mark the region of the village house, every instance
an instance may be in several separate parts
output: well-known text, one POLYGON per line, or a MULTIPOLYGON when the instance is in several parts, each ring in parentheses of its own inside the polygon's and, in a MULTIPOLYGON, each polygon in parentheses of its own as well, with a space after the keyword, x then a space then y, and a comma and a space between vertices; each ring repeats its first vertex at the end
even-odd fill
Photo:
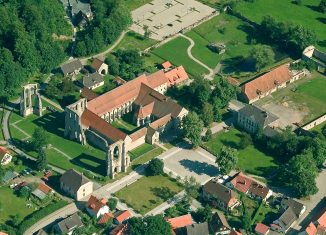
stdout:
POLYGON ((171 224, 172 230, 176 231, 177 229, 185 227, 193 224, 192 216, 190 214, 186 214, 178 217, 173 218, 169 218, 168 217, 167 222, 171 224))
POLYGON ((91 90, 93 90, 104 85, 104 80, 103 76, 96 72, 94 73, 85 75, 81 80, 81 84, 82 86, 87 88, 91 90))
POLYGON ((9 164, 12 160, 12 156, 8 150, 4 147, 0 146, 0 165, 3 166, 9 164))
POLYGON ((241 172, 238 172, 231 181, 226 183, 227 186, 240 192, 247 194, 249 197, 260 200, 265 201, 270 197, 271 197, 273 192, 268 188, 267 187, 262 185, 257 182, 246 176, 241 172))
POLYGON ((270 229, 268 226, 262 223, 257 223, 255 229, 256 234, 261 235, 267 235, 269 233, 270 229))
POLYGON ((280 89, 285 87, 289 84, 303 77, 309 73, 305 70, 299 71, 290 71, 290 64, 284 64, 250 81, 246 83, 242 86, 242 99, 246 102, 250 104, 280 89))
POLYGON ((118 225, 112 230, 111 231, 109 235, 125 235, 129 233, 127 233, 128 227, 126 224, 120 224, 118 225))
POLYGON ((189 112, 171 99, 164 95, 168 86, 168 80, 163 71, 159 71, 149 75, 142 75, 102 95, 90 100, 85 98, 81 99, 75 103, 66 107, 65 112, 65 134, 68 138, 76 140, 83 144, 91 143, 98 147, 107 153, 107 174, 113 178, 117 172, 125 172, 130 164, 130 158, 127 152, 145 143, 154 144, 160 140, 160 136, 170 130, 177 131, 182 118, 189 112), (133 124, 141 128, 129 135, 109 124, 119 119, 127 113, 131 113, 133 120, 133 124))
POLYGON ((119 211, 114 214, 114 220, 117 224, 121 224, 133 216, 131 214, 128 210, 122 210, 124 211, 119 211))
POLYGON ((231 228, 226 219, 223 213, 217 211, 212 217, 210 221, 209 222, 209 229, 212 235, 225 235, 230 233, 231 232, 231 228))
POLYGON ((237 194, 233 191, 230 189, 219 183, 218 184, 218 180, 214 178, 208 182, 203 186, 202 195, 203 199, 210 202, 213 206, 218 208, 224 211, 227 211, 232 210, 240 204, 239 200, 237 198, 237 194))
POLYGON ((279 118, 275 115, 257 106, 253 105, 245 105, 244 107, 237 111, 237 125, 242 128, 246 131, 250 133, 255 133, 259 130, 262 130, 265 135, 269 136, 273 136, 278 133, 276 129, 278 126, 279 122, 279 118))
POLYGON ((70 169, 63 174, 60 179, 60 188, 66 193, 78 201, 83 198, 87 196, 93 192, 93 182, 86 178, 83 174, 78 172, 73 169, 70 169))
POLYGON ((294 223, 295 221, 299 219, 301 215, 305 212, 306 208, 303 204, 293 199, 289 198, 283 198, 281 202, 281 205, 283 213, 281 215, 277 220, 273 221, 273 224, 271 224, 271 229, 276 231, 279 232, 286 233, 289 229, 294 223))
POLYGON ((65 78, 67 76, 72 76, 74 81, 76 75, 78 74, 83 67, 83 66, 80 60, 76 59, 78 60, 72 60, 65 64, 60 67, 61 71, 65 78))
POLYGON ((83 226, 83 224, 80 217, 79 217, 77 213, 74 214, 66 218, 55 225, 54 226, 54 230, 59 234, 66 234, 71 235, 75 229, 83 226))
POLYGON ((87 212, 93 217, 97 218, 97 219, 103 216, 109 212, 109 207, 106 205, 107 201, 106 199, 99 199, 92 195, 91 195, 87 203, 86 208, 87 212))
POLYGON ((211 234, 209 232, 208 223, 206 222, 202 222, 204 223, 193 223, 193 224, 182 227, 175 230, 176 231, 175 234, 178 235, 207 235, 211 234))
POLYGON ((93 72, 97 72, 99 74, 104 75, 108 74, 108 65, 103 61, 97 58, 94 58, 92 64, 91 63, 91 67, 93 71, 93 72))
POLYGON ((45 184, 41 182, 42 183, 39 183, 38 187, 32 192, 32 196, 33 195, 39 199, 42 200, 48 196, 49 194, 53 192, 53 191, 50 187, 45 184))
POLYGON ((325 235, 326 233, 326 208, 323 209, 324 212, 322 213, 321 214, 316 221, 310 222, 308 226, 302 231, 298 234, 301 235, 325 235))

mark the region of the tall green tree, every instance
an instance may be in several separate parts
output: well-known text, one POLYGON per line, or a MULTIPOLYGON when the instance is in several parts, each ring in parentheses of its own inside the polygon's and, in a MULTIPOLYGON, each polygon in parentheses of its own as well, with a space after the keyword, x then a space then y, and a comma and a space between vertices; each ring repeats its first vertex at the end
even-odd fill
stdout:
POLYGON ((285 167, 281 177, 286 184, 300 197, 304 197, 315 194, 318 190, 315 179, 316 179, 318 172, 315 161, 313 158, 313 154, 309 151, 305 151, 303 154, 297 155, 292 158, 285 167))
POLYGON ((213 107, 212 105, 208 103, 204 103, 204 104, 201 117, 203 121, 205 127, 208 127, 213 123, 214 119, 214 114, 213 107))
POLYGON ((203 122, 195 112, 189 112, 187 116, 183 118, 182 122, 182 126, 183 132, 185 137, 189 139, 193 145, 194 148, 197 148, 201 143, 201 135, 203 128, 203 122))
POLYGON ((218 165, 221 173, 224 174, 229 174, 231 170, 235 169, 238 161, 238 156, 237 158, 238 153, 237 150, 229 147, 223 146, 220 152, 216 157, 216 162, 218 165))
POLYGON ((185 188, 186 196, 193 197, 191 198, 196 198, 200 195, 199 194, 200 185, 193 176, 189 177, 185 177, 184 181, 183 182, 185 188))
POLYGON ((36 165, 37 169, 41 171, 42 170, 46 169, 48 163, 46 153, 44 149, 45 148, 40 148, 38 154, 38 159, 37 157, 36 165))
POLYGON ((164 219, 162 215, 157 215, 155 216, 147 216, 143 218, 139 217, 134 217, 128 220, 128 222, 130 234, 135 235, 163 235, 161 234, 168 235, 172 235, 172 229, 170 224, 164 219))
POLYGON ((318 6, 319 11, 323 13, 325 13, 326 11, 326 0, 321 0, 318 6))
POLYGON ((34 149, 35 150, 37 151, 42 148, 46 146, 49 142, 49 134, 41 127, 36 127, 34 131, 32 137, 32 142, 31 142, 34 149))
POLYGON ((146 174, 149 176, 162 175, 164 172, 164 165, 163 161, 157 158, 154 158, 149 162, 147 167, 146 168, 146 174))
POLYGON ((265 45, 258 45, 251 49, 250 53, 250 57, 253 61, 254 62, 256 71, 260 71, 260 70, 268 65, 272 64, 274 61, 275 54, 271 48, 265 45))

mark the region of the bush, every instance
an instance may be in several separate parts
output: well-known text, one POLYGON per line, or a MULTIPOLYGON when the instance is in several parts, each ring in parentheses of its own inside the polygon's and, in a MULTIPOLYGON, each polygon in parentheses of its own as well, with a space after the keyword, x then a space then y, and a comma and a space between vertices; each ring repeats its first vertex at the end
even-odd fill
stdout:
POLYGON ((163 167, 164 169, 164 164, 162 160, 155 158, 156 159, 152 159, 149 163, 146 169, 146 174, 149 176, 161 175, 164 174, 163 167))
POLYGON ((208 128, 206 132, 204 137, 203 138, 204 141, 207 142, 211 140, 212 136, 212 132, 210 128, 208 128))
POLYGON ((109 198, 107 204, 109 207, 111 211, 116 209, 116 208, 118 201, 116 198, 109 198))
POLYGON ((40 220, 46 216, 59 209, 68 204, 64 201, 58 201, 58 202, 51 204, 31 214, 24 218, 24 221, 19 225, 18 234, 24 234, 25 231, 30 227, 40 220))

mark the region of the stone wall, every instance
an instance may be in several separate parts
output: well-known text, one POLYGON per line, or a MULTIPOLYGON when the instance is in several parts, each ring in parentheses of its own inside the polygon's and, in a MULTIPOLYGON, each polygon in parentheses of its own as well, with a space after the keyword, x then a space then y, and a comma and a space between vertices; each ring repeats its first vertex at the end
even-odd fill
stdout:
POLYGON ((321 123, 326 122, 326 114, 323 115, 307 124, 302 127, 302 129, 307 130, 309 130, 320 124, 323 124, 321 123))

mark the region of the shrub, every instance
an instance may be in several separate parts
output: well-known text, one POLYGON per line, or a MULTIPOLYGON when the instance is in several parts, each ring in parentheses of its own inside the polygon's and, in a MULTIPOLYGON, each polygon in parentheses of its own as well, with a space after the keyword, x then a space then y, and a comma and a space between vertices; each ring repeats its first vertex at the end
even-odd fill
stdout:
POLYGON ((149 163, 146 169, 146 174, 149 176, 162 175, 164 173, 163 168, 164 168, 164 164, 162 160, 155 158, 156 159, 152 159, 149 163))

